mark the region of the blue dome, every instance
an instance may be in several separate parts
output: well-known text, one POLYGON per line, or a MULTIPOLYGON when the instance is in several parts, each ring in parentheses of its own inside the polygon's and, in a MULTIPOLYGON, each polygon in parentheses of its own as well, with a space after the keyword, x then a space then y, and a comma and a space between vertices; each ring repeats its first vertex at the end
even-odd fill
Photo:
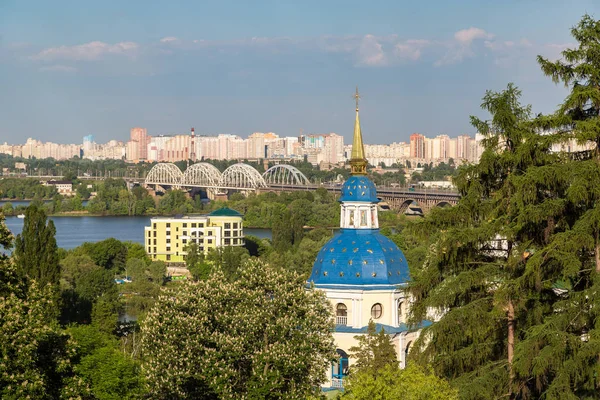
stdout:
POLYGON ((341 189, 341 194, 340 201, 343 202, 347 201, 350 202, 364 202, 375 203, 379 202, 377 197, 376 188, 372 181, 367 176, 351 176, 343 185, 341 189))
POLYGON ((377 230, 341 229, 319 252, 313 266, 312 273, 308 281, 313 282, 316 286, 325 285, 330 287, 351 285, 357 288, 361 286, 366 289, 390 288, 407 282, 410 278, 408 265, 405 257, 397 245, 377 230))

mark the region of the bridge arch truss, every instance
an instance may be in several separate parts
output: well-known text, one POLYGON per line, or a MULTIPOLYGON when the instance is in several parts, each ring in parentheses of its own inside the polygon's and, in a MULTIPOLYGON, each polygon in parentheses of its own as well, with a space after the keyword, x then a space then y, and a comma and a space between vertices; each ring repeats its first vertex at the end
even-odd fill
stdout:
POLYGON ((175 164, 171 163, 158 163, 150 170, 145 179, 145 184, 147 185, 151 184, 160 185, 167 185, 175 187, 179 187, 183 178, 183 174, 179 168, 175 164))
POLYGON ((250 165, 242 163, 238 163, 230 166, 222 173, 218 186, 225 188, 239 188, 248 189, 267 188, 267 183, 260 173, 250 165))
POLYGON ((218 187, 222 174, 215 166, 209 163, 202 163, 204 162, 194 164, 187 168, 184 174, 183 174, 181 182, 182 186, 218 187))
POLYGON ((262 176, 267 184, 286 185, 299 185, 303 186, 311 184, 310 182, 304 174, 294 166, 283 164, 279 164, 268 169, 262 176))

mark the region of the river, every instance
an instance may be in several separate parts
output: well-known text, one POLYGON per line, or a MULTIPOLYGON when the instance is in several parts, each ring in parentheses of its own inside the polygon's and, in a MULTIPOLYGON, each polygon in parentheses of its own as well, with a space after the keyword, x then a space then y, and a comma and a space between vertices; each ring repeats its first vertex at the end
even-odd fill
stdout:
MULTIPOLYGON (((65 249, 71 249, 79 246, 85 242, 97 242, 111 237, 123 241, 131 241, 143 244, 145 226, 150 226, 150 217, 128 217, 124 216, 116 217, 107 216, 103 217, 83 216, 76 217, 64 216, 49 217, 53 220, 56 227, 56 237, 58 246, 65 249)), ((15 236, 21 232, 23 227, 23 219, 8 216, 6 219, 6 225, 15 236)), ((271 229, 260 229, 244 228, 245 235, 252 235, 262 238, 271 238, 271 229)))

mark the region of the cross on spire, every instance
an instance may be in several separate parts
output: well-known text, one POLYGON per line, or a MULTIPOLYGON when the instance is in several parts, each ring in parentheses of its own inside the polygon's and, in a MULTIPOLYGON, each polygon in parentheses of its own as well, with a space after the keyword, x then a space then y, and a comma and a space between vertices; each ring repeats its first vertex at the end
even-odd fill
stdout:
POLYGON ((362 97, 359 95, 358 86, 356 86, 356 91, 353 97, 355 99, 356 103, 356 111, 359 111, 359 99, 362 97))

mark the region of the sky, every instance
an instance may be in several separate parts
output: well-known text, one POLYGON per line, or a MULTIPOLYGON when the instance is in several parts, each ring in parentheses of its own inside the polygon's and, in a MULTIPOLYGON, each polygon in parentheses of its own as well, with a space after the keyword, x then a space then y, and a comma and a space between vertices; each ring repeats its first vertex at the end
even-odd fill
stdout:
POLYGON ((430 0, 426 2, 395 0, 291 0, 251 1, 115 0, 92 1, 70 0, 0 0, 0 143, 23 144, 28 137, 61 143, 82 143, 82 136, 92 134, 99 144, 112 139, 127 140, 132 126, 146 127, 149 135, 186 133, 194 126, 198 134, 230 133, 246 137, 253 132, 274 132, 282 136, 336 132, 350 144, 354 120, 354 90, 357 85, 361 94, 361 121, 365 143, 405 142, 414 131, 428 136, 474 134, 469 115, 486 116, 479 106, 486 90, 502 90, 511 81, 523 91, 522 102, 532 105, 534 113, 551 113, 564 98, 567 90, 544 76, 537 65, 536 55, 558 60, 562 51, 575 43, 569 32, 585 13, 600 19, 600 1, 594 0, 430 0))

